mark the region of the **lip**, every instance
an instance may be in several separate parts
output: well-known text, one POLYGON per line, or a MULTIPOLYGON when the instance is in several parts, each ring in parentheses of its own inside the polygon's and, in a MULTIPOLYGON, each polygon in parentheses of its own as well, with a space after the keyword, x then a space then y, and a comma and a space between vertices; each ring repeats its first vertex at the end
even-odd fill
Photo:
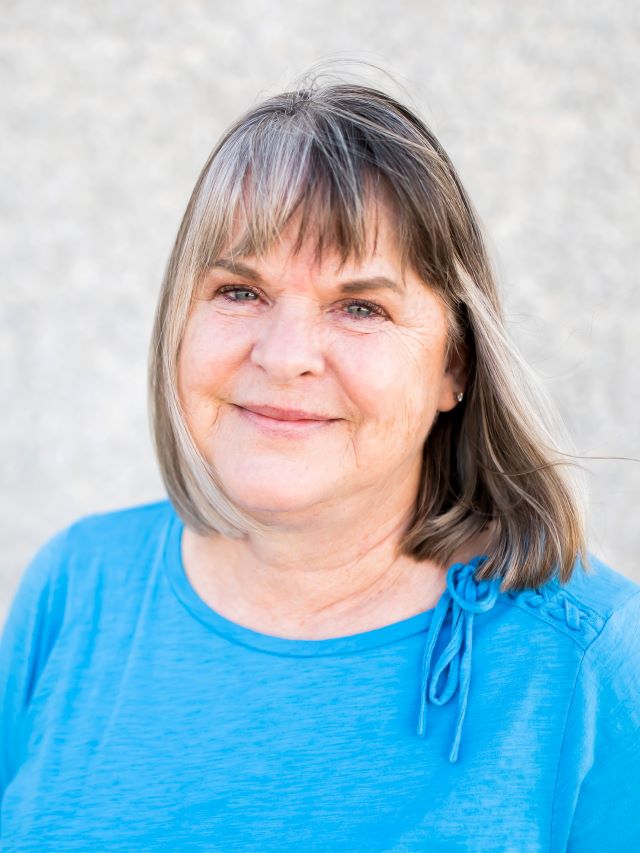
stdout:
MULTIPOLYGON (((280 418, 264 414, 245 407, 234 406, 242 419, 258 429, 266 436, 289 438, 302 438, 310 434, 330 428, 332 424, 340 420, 315 417, 292 418, 292 415, 297 415, 299 410, 284 410, 271 407, 258 407, 263 411, 277 412, 284 413, 288 418, 280 418)), ((311 413, 303 412, 306 416, 311 413)))
POLYGON ((240 408, 268 418, 280 421, 298 422, 299 421, 330 421, 335 419, 313 412, 297 409, 288 409, 276 407, 247 404, 238 408, 240 408))

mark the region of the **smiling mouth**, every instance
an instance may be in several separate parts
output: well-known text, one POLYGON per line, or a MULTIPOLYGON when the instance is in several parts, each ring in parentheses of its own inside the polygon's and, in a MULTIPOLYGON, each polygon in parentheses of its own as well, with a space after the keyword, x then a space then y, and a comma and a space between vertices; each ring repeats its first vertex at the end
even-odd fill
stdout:
POLYGON ((258 413, 239 406, 234 407, 243 419, 268 434, 294 437, 306 435, 328 427, 340 419, 283 419, 258 413))
POLYGON ((249 403, 244 405, 238 404, 240 408, 274 419, 286 421, 311 420, 323 421, 328 420, 336 420, 326 415, 311 411, 290 407, 287 408, 249 403))

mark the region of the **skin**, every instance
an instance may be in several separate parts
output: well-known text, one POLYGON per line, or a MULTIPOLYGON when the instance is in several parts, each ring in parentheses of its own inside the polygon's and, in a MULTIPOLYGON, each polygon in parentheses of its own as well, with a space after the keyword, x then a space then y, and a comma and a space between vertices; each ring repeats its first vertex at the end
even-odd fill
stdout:
MULTIPOLYGON (((379 206, 377 246, 360 266, 351 261, 338 272, 338 256, 326 253, 320 266, 314 264, 310 245, 292 256, 295 220, 264 259, 242 258, 260 277, 259 282, 218 268, 206 273, 194 301, 179 354, 178 389, 189 429, 200 451, 214 467, 228 496, 242 510, 268 526, 267 534, 237 540, 218 535, 205 537, 185 528, 182 546, 185 570, 194 589, 207 604, 225 617, 254 630, 287 638, 318 639, 358 633, 396 622, 435 606, 445 586, 446 567, 397 554, 398 543, 414 506, 420 476, 422 447, 437 414, 454 408, 465 381, 464 364, 446 360, 447 314, 441 298, 408 269, 403 278, 389 214, 379 206), (313 410, 337 420, 301 438, 267 434, 241 414, 234 404, 250 402, 313 410), (401 292, 382 289, 345 295, 338 292, 343 281, 383 275, 400 284, 401 292), (375 302, 384 314, 347 304, 353 300, 375 302), (220 286, 237 285, 236 293, 220 293, 220 286), (248 285, 259 290, 258 297, 246 291, 248 285)), ((483 542, 472 542, 459 559, 479 553, 483 542)))

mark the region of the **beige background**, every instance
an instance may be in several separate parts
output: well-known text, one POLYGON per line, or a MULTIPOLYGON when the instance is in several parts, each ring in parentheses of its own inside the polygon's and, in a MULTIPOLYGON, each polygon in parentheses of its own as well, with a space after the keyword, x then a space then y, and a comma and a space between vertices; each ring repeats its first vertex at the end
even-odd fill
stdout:
MULTIPOLYGON (((423 2, 279 0, 225 3, 194 0, 133 4, 124 0, 43 3, 3 0, 0 57, 4 81, 2 100, 0 356, 2 360, 0 622, 28 559, 48 536, 80 515, 164 497, 151 449, 146 419, 145 372, 147 345, 161 275, 180 218, 198 172, 220 133, 235 116, 262 96, 279 90, 314 61, 342 54, 367 59, 391 70, 448 149, 483 219, 501 274, 511 331, 560 407, 581 454, 640 457, 638 376, 640 297, 638 288, 640 136, 638 7, 628 2, 522 2, 510 0, 423 2)), ((620 571, 640 580, 639 462, 591 461, 586 465, 591 496, 591 549, 620 571)))

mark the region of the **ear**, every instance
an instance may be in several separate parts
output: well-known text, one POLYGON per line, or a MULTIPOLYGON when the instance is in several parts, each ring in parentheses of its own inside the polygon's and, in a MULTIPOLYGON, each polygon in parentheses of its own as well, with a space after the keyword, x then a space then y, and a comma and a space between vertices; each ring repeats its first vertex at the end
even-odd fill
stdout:
POLYGON ((466 387, 468 374, 465 359, 463 355, 457 348, 450 353, 448 363, 443 374, 438 407, 438 412, 444 412, 449 411, 459 404, 457 397, 458 392, 464 392, 466 387))

